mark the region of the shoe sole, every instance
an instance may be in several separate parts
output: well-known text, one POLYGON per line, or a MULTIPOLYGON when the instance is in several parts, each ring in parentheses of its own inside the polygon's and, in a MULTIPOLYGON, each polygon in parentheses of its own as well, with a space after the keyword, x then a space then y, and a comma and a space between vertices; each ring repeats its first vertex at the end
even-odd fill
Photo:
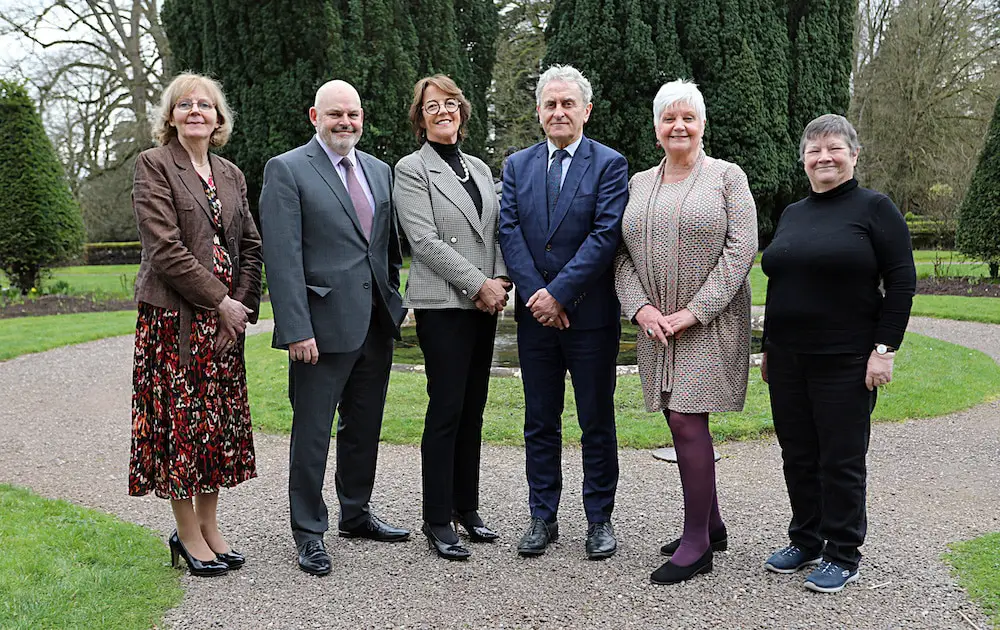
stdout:
POLYGON ((856 572, 846 579, 843 585, 836 587, 822 587, 810 581, 806 580, 803 585, 806 589, 816 592, 823 593, 836 593, 842 590, 846 585, 857 581, 860 576, 860 572, 856 572))
POLYGON ((361 534, 344 531, 339 531, 338 536, 343 538, 354 539, 358 538, 372 540, 376 542, 386 542, 391 543, 407 541, 410 537, 409 533, 400 537, 388 538, 375 538, 361 534))
POLYGON ((606 552, 587 553, 588 560, 603 560, 611 557, 616 554, 618 548, 616 548, 606 552))
POLYGON ((709 563, 683 580, 675 581, 660 581, 650 577, 650 583, 657 585, 668 585, 679 584, 689 580, 700 574, 706 574, 712 572, 713 568, 713 564, 710 561, 709 563))
POLYGON ((818 566, 822 559, 818 557, 817 558, 807 561, 793 568, 782 568, 776 567, 768 562, 764 563, 764 568, 774 573, 781 574, 792 574, 808 566, 818 566))
POLYGON ((324 571, 317 571, 305 568, 300 563, 299 567, 302 571, 308 574, 320 577, 328 575, 332 571, 332 567, 324 571))
MULTIPOLYGON (((710 545, 714 553, 715 552, 723 552, 728 550, 728 538, 722 540, 713 542, 710 545)), ((668 551, 661 547, 660 550, 660 555, 667 557, 671 557, 676 551, 676 549, 668 551)))

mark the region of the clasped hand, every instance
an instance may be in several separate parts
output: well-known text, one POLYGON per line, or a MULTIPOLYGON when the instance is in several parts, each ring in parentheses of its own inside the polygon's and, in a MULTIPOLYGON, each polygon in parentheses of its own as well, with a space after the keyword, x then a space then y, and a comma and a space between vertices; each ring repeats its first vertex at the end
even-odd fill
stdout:
POLYGON ((507 303, 508 297, 508 292, 513 285, 509 281, 499 278, 492 278, 485 281, 474 298, 475 304, 479 310, 492 314, 496 313, 503 310, 507 303))
POLYGON ((217 332, 214 344, 215 352, 228 350, 234 347, 239 335, 245 332, 248 321, 248 317, 253 311, 240 302, 231 298, 227 294, 216 308, 219 319, 217 332))
POLYGON ((651 339, 655 339, 666 346, 669 337, 678 335, 684 330, 690 327, 698 322, 697 318, 686 308, 667 315, 664 314, 654 306, 647 304, 638 311, 635 316, 636 321, 640 328, 641 332, 651 339))
POLYGON ((544 326, 556 328, 560 330, 567 329, 570 325, 568 317, 562 305, 550 294, 546 288, 542 288, 537 291, 530 297, 526 303, 526 307, 530 310, 534 318, 544 326))

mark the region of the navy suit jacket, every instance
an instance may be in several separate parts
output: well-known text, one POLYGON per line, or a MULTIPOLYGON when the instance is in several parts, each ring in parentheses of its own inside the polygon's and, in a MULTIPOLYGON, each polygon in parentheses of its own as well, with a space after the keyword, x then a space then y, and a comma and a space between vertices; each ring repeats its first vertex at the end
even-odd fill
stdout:
POLYGON ((620 305, 615 292, 613 262, 620 239, 622 218, 628 199, 627 161, 621 154, 584 136, 566 175, 551 222, 548 218, 546 191, 548 160, 547 142, 542 142, 510 156, 504 169, 500 215, 499 240, 509 276, 517 286, 515 312, 517 320, 532 316, 524 304, 538 289, 545 288, 565 309, 572 328, 587 330, 602 327, 619 321, 620 305))

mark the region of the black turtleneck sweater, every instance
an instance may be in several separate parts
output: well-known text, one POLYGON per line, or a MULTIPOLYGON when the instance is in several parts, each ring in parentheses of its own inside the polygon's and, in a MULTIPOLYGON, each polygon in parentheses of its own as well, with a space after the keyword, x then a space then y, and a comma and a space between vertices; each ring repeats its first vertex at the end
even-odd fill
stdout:
MULTIPOLYGON (((465 172, 460 157, 458 144, 443 144, 428 140, 426 141, 451 168, 457 177, 464 176, 465 172)), ((470 196, 477 211, 480 217, 482 216, 483 202, 481 194, 477 185, 470 171, 470 175, 466 181, 461 183, 470 196)))
POLYGON ((788 206, 781 216, 772 241, 763 253, 761 267, 769 279, 764 330, 765 342, 792 352, 817 354, 868 353, 879 342, 898 349, 908 322, 916 280, 908 229, 900 212, 887 196, 859 186, 857 180, 852 179, 825 193, 812 193, 806 198, 788 206))

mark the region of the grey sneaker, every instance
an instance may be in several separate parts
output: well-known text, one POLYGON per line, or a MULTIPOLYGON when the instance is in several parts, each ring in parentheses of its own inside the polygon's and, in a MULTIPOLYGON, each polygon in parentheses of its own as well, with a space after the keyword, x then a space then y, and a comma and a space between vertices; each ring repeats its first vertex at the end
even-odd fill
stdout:
POLYGON ((763 566, 769 571, 781 574, 791 574, 806 566, 812 566, 820 564, 822 555, 818 554, 813 555, 792 544, 776 551, 769 557, 763 566))
POLYGON ((819 566, 808 575, 804 583, 804 588, 823 593, 835 593, 841 591, 846 585, 859 580, 859 572, 857 568, 850 570, 830 561, 822 561, 819 566))

